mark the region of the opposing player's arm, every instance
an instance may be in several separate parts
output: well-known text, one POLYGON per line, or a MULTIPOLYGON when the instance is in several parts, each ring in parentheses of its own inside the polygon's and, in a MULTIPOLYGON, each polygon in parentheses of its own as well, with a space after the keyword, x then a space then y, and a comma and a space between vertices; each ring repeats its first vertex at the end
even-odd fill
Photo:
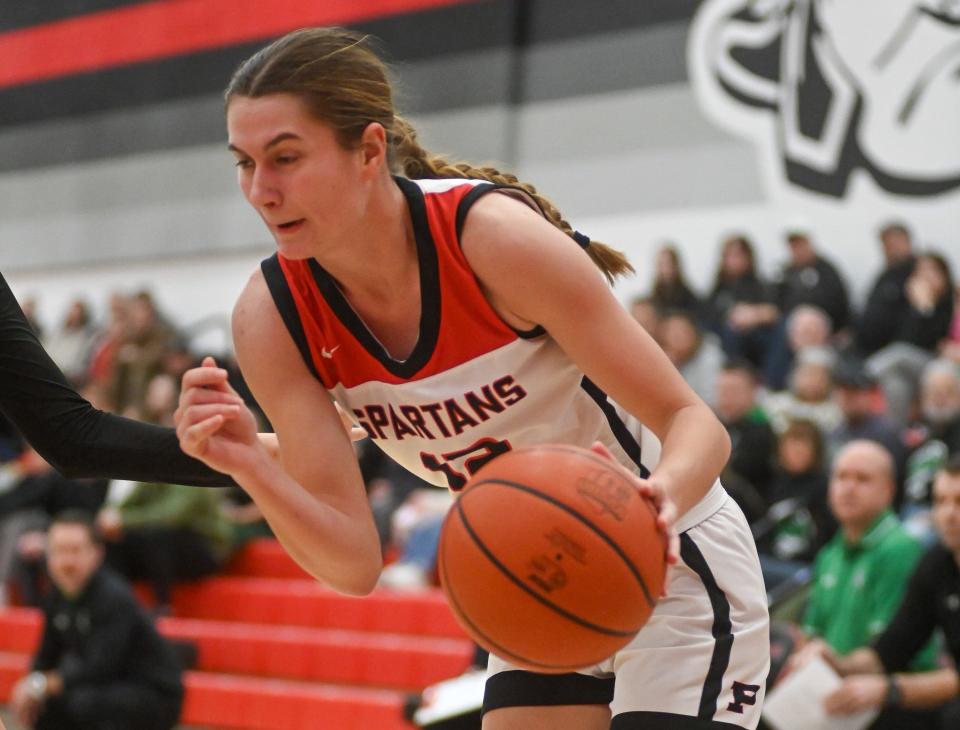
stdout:
POLYGON ((328 393, 308 370, 279 316, 259 271, 251 279, 234 308, 234 340, 241 369, 251 389, 276 430, 281 447, 279 466, 274 459, 258 460, 253 468, 234 477, 253 497, 284 547, 310 574, 339 591, 361 594, 373 589, 382 566, 379 541, 352 446, 328 393))
POLYGON ((666 486, 681 515, 703 497, 728 459, 729 437, 708 406, 697 397, 653 339, 643 329, 618 302, 591 260, 572 240, 527 206, 503 195, 489 194, 477 201, 467 217, 462 235, 462 248, 494 308, 513 326, 521 328, 541 324, 592 380, 652 430, 662 440, 662 458, 653 475, 666 486))

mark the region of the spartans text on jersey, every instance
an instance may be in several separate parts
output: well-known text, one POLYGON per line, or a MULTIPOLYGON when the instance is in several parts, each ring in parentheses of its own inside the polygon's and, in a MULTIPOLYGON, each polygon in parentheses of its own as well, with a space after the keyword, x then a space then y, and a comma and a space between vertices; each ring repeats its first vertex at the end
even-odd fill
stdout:
POLYGON ((406 437, 418 437, 431 440, 458 435, 514 405, 527 396, 527 392, 510 374, 477 389, 443 401, 421 404, 368 404, 352 410, 354 414, 371 439, 391 439, 402 440, 406 437))

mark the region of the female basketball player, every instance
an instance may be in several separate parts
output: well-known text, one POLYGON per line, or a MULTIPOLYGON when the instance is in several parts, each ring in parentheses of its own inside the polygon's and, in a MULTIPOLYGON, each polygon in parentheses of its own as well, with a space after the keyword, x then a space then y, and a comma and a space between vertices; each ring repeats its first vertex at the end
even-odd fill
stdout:
POLYGON ((637 486, 659 504, 662 530, 675 520, 681 548, 667 590, 648 624, 628 647, 600 666, 562 676, 522 672, 494 656, 486 689, 484 727, 488 730, 756 727, 768 663, 767 613, 758 560, 745 519, 716 479, 730 452, 725 430, 613 296, 591 260, 609 277, 629 267, 620 255, 571 231, 555 209, 530 186, 488 167, 450 163, 421 149, 411 126, 395 114, 385 69, 364 38, 339 29, 307 29, 285 36, 241 64, 227 90, 227 125, 241 190, 273 235, 279 251, 254 274, 233 310, 235 345, 244 375, 279 433, 281 462, 271 460, 256 439, 251 413, 212 402, 211 392, 230 396, 222 371, 208 366, 187 372, 176 424, 185 451, 230 474, 252 495, 290 553, 318 579, 345 593, 367 594, 381 570, 380 548, 355 460, 334 408, 334 401, 353 414, 378 446, 419 476, 457 491, 480 465, 515 446, 548 442, 601 446, 635 475, 637 486), (620 419, 607 393, 644 424, 638 441, 620 419))

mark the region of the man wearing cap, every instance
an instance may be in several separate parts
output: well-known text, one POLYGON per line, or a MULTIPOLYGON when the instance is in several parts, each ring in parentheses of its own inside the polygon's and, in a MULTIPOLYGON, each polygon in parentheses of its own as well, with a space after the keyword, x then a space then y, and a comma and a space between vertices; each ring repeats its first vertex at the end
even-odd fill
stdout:
POLYGON ((894 459, 898 485, 903 473, 905 451, 898 425, 886 415, 878 410, 878 393, 876 380, 859 361, 844 358, 836 366, 833 373, 834 385, 833 396, 843 415, 843 423, 827 436, 828 456, 830 460, 848 443, 855 440, 870 440, 882 444, 894 459))

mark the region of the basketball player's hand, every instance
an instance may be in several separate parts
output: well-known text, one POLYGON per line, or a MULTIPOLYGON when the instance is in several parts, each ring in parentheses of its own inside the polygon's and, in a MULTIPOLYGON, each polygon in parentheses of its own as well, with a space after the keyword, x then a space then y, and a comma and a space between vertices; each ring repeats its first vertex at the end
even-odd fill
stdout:
POLYGON ((217 366, 212 357, 206 357, 201 367, 191 369, 184 374, 179 406, 174 415, 174 420, 181 447, 185 453, 202 461, 215 470, 230 474, 235 474, 249 469, 258 458, 271 458, 271 454, 258 437, 256 421, 252 413, 229 383, 227 371, 217 366))
MULTIPOLYGON (((666 588, 669 583, 670 566, 677 564, 679 553, 679 538, 674 528, 677 517, 677 511, 675 505, 668 495, 665 487, 656 478, 642 479, 621 466, 622 471, 635 483, 640 493, 652 502, 658 513, 656 525, 668 540, 667 563, 667 577, 664 583, 664 595, 666 595, 666 588)), ((592 451, 597 454, 617 463, 610 451, 601 442, 595 442, 591 447, 592 451)))
POLYGON ((885 675, 873 674, 862 674, 846 678, 841 685, 824 699, 824 707, 828 715, 849 715, 882 706, 888 687, 888 680, 885 675))

